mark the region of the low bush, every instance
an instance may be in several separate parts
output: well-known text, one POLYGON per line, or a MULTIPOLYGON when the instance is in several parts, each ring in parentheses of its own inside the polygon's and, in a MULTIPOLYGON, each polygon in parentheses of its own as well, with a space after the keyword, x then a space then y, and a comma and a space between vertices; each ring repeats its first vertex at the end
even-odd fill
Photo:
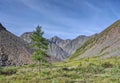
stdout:
POLYGON ((17 68, 1 68, 0 70, 0 74, 3 75, 11 75, 16 73, 17 72, 17 68))
POLYGON ((112 68, 113 66, 114 65, 109 62, 104 62, 106 63, 102 63, 101 66, 105 68, 112 68))

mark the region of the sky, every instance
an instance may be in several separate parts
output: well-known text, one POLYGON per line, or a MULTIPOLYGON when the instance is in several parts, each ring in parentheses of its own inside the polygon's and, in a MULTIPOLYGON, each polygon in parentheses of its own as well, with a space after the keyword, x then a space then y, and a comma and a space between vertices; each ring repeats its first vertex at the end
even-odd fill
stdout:
POLYGON ((42 30, 45 32, 44 37, 49 38, 56 36, 60 37, 64 39, 72 39, 80 35, 85 35, 89 36, 95 34, 95 33, 99 33, 109 26, 114 22, 120 19, 120 0, 0 0, 0 21, 7 29, 8 30, 18 36, 22 35, 25 32, 32 32, 38 25, 41 26, 42 26, 42 30))

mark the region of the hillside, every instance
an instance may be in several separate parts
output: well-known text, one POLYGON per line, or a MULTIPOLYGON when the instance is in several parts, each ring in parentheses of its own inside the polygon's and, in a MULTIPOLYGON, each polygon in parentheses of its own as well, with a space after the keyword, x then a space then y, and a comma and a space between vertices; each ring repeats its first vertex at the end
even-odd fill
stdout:
POLYGON ((71 59, 78 59, 86 57, 93 57, 104 58, 108 58, 118 56, 120 56, 120 50, 119 52, 120 48, 120 20, 117 21, 110 26, 106 29, 100 33, 93 36, 87 41, 78 49, 77 50, 70 58, 71 59))
POLYGON ((28 44, 22 40, 18 37, 6 30, 6 28, 1 25, 3 24, 0 24, 0 66, 5 66, 12 65, 17 66, 26 64, 30 64, 31 63, 31 59, 30 58, 31 52, 29 48, 28 49, 28 44))

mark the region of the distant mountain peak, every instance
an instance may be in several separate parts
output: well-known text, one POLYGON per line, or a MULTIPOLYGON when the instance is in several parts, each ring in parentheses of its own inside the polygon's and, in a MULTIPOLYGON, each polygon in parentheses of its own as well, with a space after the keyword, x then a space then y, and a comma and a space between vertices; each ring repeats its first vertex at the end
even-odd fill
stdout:
POLYGON ((78 39, 85 38, 88 36, 82 35, 78 36, 74 39, 78 39))
POLYGON ((58 36, 54 36, 51 38, 60 38, 58 36))
POLYGON ((34 32, 26 32, 21 35, 21 39, 22 39, 27 42, 30 43, 32 43, 32 41, 30 37, 33 33, 34 32))
POLYGON ((51 40, 63 40, 59 37, 57 36, 55 36, 50 39, 51 40))
POLYGON ((58 42, 65 41, 57 36, 53 36, 55 37, 50 38, 50 41, 56 43, 60 43, 58 42))
POLYGON ((4 28, 3 26, 0 22, 0 30, 6 30, 5 26, 4 28))

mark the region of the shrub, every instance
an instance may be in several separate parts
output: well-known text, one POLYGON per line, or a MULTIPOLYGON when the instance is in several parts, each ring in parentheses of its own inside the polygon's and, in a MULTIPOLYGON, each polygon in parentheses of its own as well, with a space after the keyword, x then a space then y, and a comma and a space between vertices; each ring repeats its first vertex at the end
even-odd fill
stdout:
POLYGON ((0 74, 5 75, 11 75, 16 73, 17 71, 17 69, 15 68, 1 68, 0 70, 0 74))
POLYGON ((106 63, 102 63, 101 66, 105 68, 112 68, 113 66, 114 65, 109 62, 104 62, 106 63))
POLYGON ((62 70, 67 71, 74 71, 76 69, 72 68, 69 68, 66 67, 62 68, 62 70))
POLYGON ((27 66, 31 67, 36 67, 38 65, 34 64, 31 64, 27 66))

